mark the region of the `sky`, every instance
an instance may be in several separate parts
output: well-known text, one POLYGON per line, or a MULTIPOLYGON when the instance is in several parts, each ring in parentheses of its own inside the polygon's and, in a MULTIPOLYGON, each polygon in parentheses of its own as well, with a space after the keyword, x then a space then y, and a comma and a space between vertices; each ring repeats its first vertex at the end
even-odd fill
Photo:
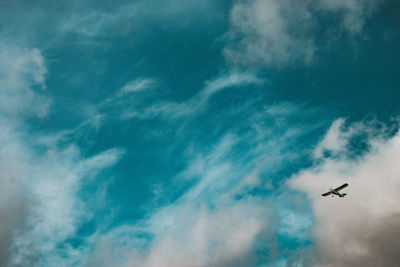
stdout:
POLYGON ((400 116, 400 2, 393 0, 179 0, 49 1, 1 0, 0 8, 0 267, 50 266, 191 267, 398 266, 400 259, 400 134, 399 130, 400 116), (323 198, 320 193, 347 182, 346 198, 323 198))

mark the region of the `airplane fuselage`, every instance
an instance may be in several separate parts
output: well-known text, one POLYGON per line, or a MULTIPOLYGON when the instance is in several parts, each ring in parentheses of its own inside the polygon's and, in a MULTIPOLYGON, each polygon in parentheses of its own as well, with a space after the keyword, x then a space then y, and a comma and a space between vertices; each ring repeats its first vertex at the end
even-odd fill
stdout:
POLYGON ((332 189, 330 189, 330 191, 332 195, 332 198, 335 194, 336 195, 340 197, 344 197, 348 194, 345 193, 341 194, 341 193, 332 189))

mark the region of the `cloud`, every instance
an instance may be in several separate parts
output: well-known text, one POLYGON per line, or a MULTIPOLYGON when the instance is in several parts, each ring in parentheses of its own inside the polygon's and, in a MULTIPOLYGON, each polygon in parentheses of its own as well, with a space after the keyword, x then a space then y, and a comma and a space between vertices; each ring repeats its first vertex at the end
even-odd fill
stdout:
POLYGON ((334 155, 344 150, 348 144, 349 138, 348 140, 349 134, 347 131, 342 131, 341 129, 345 121, 345 120, 341 118, 336 120, 328 131, 325 135, 323 139, 317 146, 314 151, 314 158, 322 158, 325 152, 328 152, 334 155))
POLYGON ((157 83, 153 80, 148 78, 146 79, 138 79, 131 81, 121 88, 119 94, 123 95, 124 94, 133 93, 141 91, 154 87, 154 85, 157 83))
POLYGON ((345 32, 351 35, 358 35, 362 33, 365 21, 369 18, 378 5, 379 1, 361 1, 309 0, 305 1, 283 0, 253 0, 249 1, 237 1, 233 6, 230 13, 230 28, 227 34, 228 42, 223 52, 227 60, 235 65, 255 65, 279 67, 294 63, 311 63, 318 49, 317 43, 322 43, 318 39, 320 34, 318 28, 319 23, 318 18, 321 14, 328 12, 332 15, 339 17, 340 23, 331 25, 323 30, 328 31, 332 28, 340 32, 345 32))
POLYGON ((59 266, 70 265, 79 253, 79 249, 58 246, 69 237, 74 234, 79 225, 85 221, 90 215, 83 202, 79 199, 78 195, 83 179, 94 177, 103 169, 116 163, 123 153, 121 149, 111 149, 89 157, 84 157, 77 146, 64 140, 64 132, 60 133, 32 134, 32 128, 25 119, 26 116, 37 117, 46 116, 50 101, 49 97, 42 96, 39 92, 45 88, 45 76, 47 72, 41 52, 37 49, 29 49, 3 44, 0 65, 1 77, 0 99, 5 104, 0 107, 0 124, 2 129, 0 136, 0 266, 29 266, 33 265, 48 266, 57 262, 59 266), (69 254, 71 262, 67 263, 63 260, 64 254, 69 254))
POLYGON ((400 210, 398 203, 400 199, 399 191, 400 186, 398 162, 400 158, 400 135, 398 131, 392 136, 388 135, 392 129, 383 127, 378 128, 369 123, 355 123, 343 128, 344 119, 339 119, 333 123, 326 136, 317 147, 315 155, 320 158, 321 147, 335 152, 336 156, 326 156, 323 161, 311 168, 302 171, 289 180, 289 185, 294 189, 305 192, 311 202, 315 219, 315 224, 313 232, 316 248, 315 257, 312 263, 316 266, 363 266, 367 265, 380 266, 395 266, 400 260, 397 252, 400 248, 399 226, 400 210), (346 190, 348 194, 344 199, 324 198, 319 195, 328 189, 347 181, 350 186, 346 190), (351 144, 354 137, 358 138, 364 136, 368 150, 362 154, 354 155, 351 144))
POLYGON ((106 30, 111 31, 116 28, 117 28, 117 24, 120 19, 125 15, 121 14, 115 14, 103 12, 97 11, 99 12, 93 12, 87 15, 81 16, 75 15, 71 16, 60 25, 60 32, 74 32, 85 36, 92 37, 97 35, 106 30))
POLYGON ((28 265, 34 263, 37 259, 36 255, 31 249, 34 240, 28 241, 18 238, 31 229, 29 221, 33 217, 32 210, 38 207, 39 203, 31 191, 30 187, 25 184, 25 177, 29 172, 25 173, 26 167, 22 162, 27 161, 30 155, 23 153, 24 148, 23 143, 17 140, 24 138, 22 133, 16 130, 19 126, 19 121, 28 116, 34 116, 45 117, 51 101, 40 93, 45 87, 45 76, 47 72, 41 52, 37 49, 25 49, 14 47, 4 43, 0 43, 0 123, 1 127, 0 140, 0 213, 1 220, 0 227, 0 266, 10 266, 23 262, 28 265), (34 90, 34 86, 39 87, 34 90))
POLYGON ((86 131, 88 126, 97 130, 103 126, 109 118, 119 118, 121 117, 120 113, 123 113, 133 106, 136 107, 144 99, 149 96, 149 91, 157 86, 158 82, 154 79, 150 78, 137 78, 137 79, 130 81, 120 88, 117 92, 113 92, 109 97, 97 104, 86 104, 80 107, 81 115, 84 115, 85 120, 69 133, 75 133, 81 130, 86 131))
POLYGON ((266 226, 265 222, 266 218, 267 209, 260 204, 244 201, 231 206, 218 206, 212 210, 205 208, 195 208, 187 206, 177 211, 176 218, 180 222, 167 228, 161 232, 152 246, 148 254, 144 257, 137 255, 130 258, 126 266, 228 266, 241 266, 251 261, 252 247, 257 236, 266 226))
POLYGON ((51 100, 42 93, 45 88, 45 80, 47 72, 41 52, 37 49, 24 49, 8 45, 4 43, 0 43, 0 88, 2 97, 0 99, 0 111, 10 116, 28 116, 32 115, 42 117, 46 116, 51 100))
POLYGON ((376 9, 379 3, 384 0, 373 0, 375 1, 367 0, 351 0, 347 1, 343 0, 318 0, 317 3, 318 8, 325 11, 340 13, 342 18, 341 22, 341 26, 347 31, 351 34, 358 34, 362 32, 365 23, 367 19, 371 16, 372 12, 376 9))
MULTIPOLYGON (((88 12, 81 14, 69 14, 57 25, 59 33, 74 33, 91 38, 104 35, 111 36, 125 35, 142 29, 146 22, 154 22, 159 23, 182 17, 185 17, 186 24, 188 20, 195 19, 204 19, 204 12, 201 13, 201 16, 196 14, 200 10, 207 10, 209 13, 214 3, 209 1, 148 1, 137 1, 134 3, 122 4, 110 10, 103 10, 94 6, 90 7, 88 12), (154 8, 155 5, 159 8, 154 8)), ((169 27, 177 27, 170 23, 169 27)))
MULTIPOLYGON (((69 237, 75 234, 77 227, 91 216, 91 213, 86 209, 85 204, 80 200, 78 196, 83 180, 96 176, 101 170, 114 164, 121 157, 122 151, 118 149, 111 149, 89 158, 83 157, 76 146, 72 145, 62 150, 52 148, 48 149, 45 155, 41 155, 41 160, 24 161, 18 158, 18 168, 22 170, 23 182, 29 189, 37 204, 35 208, 30 211, 31 215, 29 222, 31 229, 23 235, 23 239, 35 242, 36 254, 44 256, 43 262, 63 262, 61 259, 62 255, 56 249, 57 245, 69 237), (33 185, 30 181, 34 181, 33 185)), ((71 254, 70 260, 74 260, 73 254, 77 251, 66 249, 66 253, 71 254)), ((23 151, 22 153, 32 156, 36 154, 34 151, 23 151)))
POLYGON ((246 86, 252 84, 261 84, 264 82, 254 75, 249 73, 232 73, 230 74, 221 76, 214 80, 207 82, 205 86, 202 90, 185 102, 177 103, 179 102, 162 102, 154 104, 143 110, 128 111, 122 116, 126 118, 136 117, 143 118, 150 118, 160 116, 169 119, 173 119, 192 115, 202 111, 207 105, 210 98, 219 92, 234 87, 246 86))
MULTIPOLYGON (((280 190, 272 182, 272 175, 286 166, 282 162, 294 158, 293 143, 297 137, 307 135, 314 125, 296 131, 297 123, 289 123, 291 117, 298 115, 299 106, 284 103, 263 108, 259 113, 252 111, 248 119, 235 125, 240 131, 230 130, 214 144, 206 147, 193 146, 184 153, 188 165, 172 180, 177 187, 182 183, 191 184, 177 199, 164 205, 148 209, 147 215, 139 222, 118 227, 104 233, 99 233, 92 252, 87 258, 86 267, 100 264, 131 267, 136 266, 150 267, 155 266, 193 266, 197 267, 214 266, 258 266, 262 263, 278 261, 280 249, 276 239, 276 232, 302 241, 307 239, 306 233, 311 224, 310 219, 305 217, 302 210, 291 211, 292 199, 272 196, 271 192, 280 190), (285 213, 276 213, 277 206, 285 208, 285 213), (244 151, 240 147, 250 148, 244 151), (289 108, 283 112, 284 107, 289 108)), ((209 82, 207 91, 213 92, 228 82, 209 82)))
POLYGON ((290 63, 297 60, 307 62, 311 61, 315 51, 313 40, 304 33, 299 32, 300 28, 307 26, 311 19, 311 15, 306 4, 298 4, 294 1, 257 0, 246 2, 239 2, 234 5, 230 14, 230 30, 229 34, 234 44, 225 48, 224 54, 229 61, 235 64, 253 64, 278 65, 290 63), (298 29, 294 29, 294 23, 302 25, 298 29))
POLYGON ((89 255, 85 266, 91 266, 95 263, 100 263, 114 259, 108 264, 131 267, 136 266, 146 267, 159 266, 175 266, 179 267, 188 266, 245 266, 255 262, 257 258, 253 250, 257 246, 255 242, 259 239, 259 235, 267 231, 269 208, 263 199, 249 197, 240 201, 224 202, 217 202, 212 209, 202 201, 198 203, 181 199, 178 203, 161 208, 146 221, 133 227, 123 227, 122 234, 119 228, 102 238, 97 242, 93 253, 89 255), (152 240, 140 238, 140 234, 152 237, 152 240), (124 258, 128 259, 121 262, 124 258))

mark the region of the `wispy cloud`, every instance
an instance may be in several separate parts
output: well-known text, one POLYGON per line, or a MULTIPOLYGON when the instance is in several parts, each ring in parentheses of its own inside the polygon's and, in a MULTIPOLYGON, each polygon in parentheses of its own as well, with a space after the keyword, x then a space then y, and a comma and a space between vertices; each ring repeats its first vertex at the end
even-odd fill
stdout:
POLYGON ((103 101, 96 105, 89 106, 88 110, 99 112, 111 108, 119 108, 125 110, 129 108, 130 106, 134 106, 138 104, 144 94, 148 95, 150 90, 156 88, 158 84, 157 80, 153 78, 137 78, 128 82, 121 88, 103 101))
MULTIPOLYGON (((181 16, 188 16, 189 12, 192 14, 206 8, 209 12, 213 4, 212 1, 165 1, 161 2, 157 1, 137 1, 134 3, 125 3, 112 10, 102 10, 95 7, 91 7, 89 12, 82 14, 69 14, 69 17, 63 19, 58 26, 60 33, 76 33, 90 38, 105 35, 111 36, 114 35, 125 35, 135 31, 140 30, 143 26, 145 21, 166 21, 181 16), (158 5, 158 9, 153 7, 158 5)), ((191 16, 190 19, 196 18, 203 19, 204 16, 191 16)))
MULTIPOLYGON (((269 175, 277 171, 279 166, 284 167, 282 161, 293 159, 291 142, 297 137, 305 135, 311 129, 295 131, 282 127, 288 117, 296 116, 298 106, 285 104, 268 107, 256 114, 251 114, 251 119, 245 121, 247 131, 238 135, 232 129, 215 144, 208 149, 194 147, 187 152, 188 165, 175 179, 176 183, 192 181, 193 185, 174 202, 153 210, 148 217, 133 225, 128 225, 112 230, 98 239, 93 253, 88 256, 88 266, 92 263, 101 263, 104 255, 110 258, 127 258, 124 266, 244 266, 258 266, 261 257, 256 251, 277 250, 276 240, 272 236, 274 231, 285 233, 306 239, 304 232, 310 227, 310 221, 302 217, 302 213, 291 212, 287 210, 286 214, 276 214, 271 201, 278 201, 266 192, 279 189, 272 185, 269 175), (270 112, 274 110, 282 110, 284 106, 291 107, 287 112, 270 112), (237 148, 244 146, 253 148, 243 152, 237 148), (303 221, 301 226, 295 227, 299 218, 303 221), (282 230, 276 220, 283 222, 282 230), (275 124, 276 119, 280 119, 280 124, 275 124), (271 120, 270 124, 264 123, 271 120)), ((220 84, 228 84, 220 81, 216 83, 210 82, 207 91, 212 92, 221 88, 220 84)), ((273 261, 278 260, 273 252, 261 256, 273 261)))
POLYGON ((138 92, 141 91, 154 87, 156 83, 153 79, 145 78, 141 79, 138 79, 131 81, 121 88, 120 92, 118 93, 121 95, 125 94, 138 92))
POLYGON ((158 85, 157 79, 152 78, 137 78, 130 81, 120 88, 115 90, 106 98, 98 103, 87 103, 79 105, 80 114, 79 115, 83 117, 83 121, 73 129, 63 132, 67 135, 72 135, 86 130, 90 128, 98 130, 106 123, 110 120, 116 120, 121 119, 120 113, 123 113, 132 108, 140 104, 142 100, 147 98, 158 85))
POLYGON ((234 73, 221 76, 214 80, 207 82, 205 86, 202 90, 185 102, 162 102, 154 104, 142 110, 128 111, 122 116, 126 118, 136 117, 143 118, 150 118, 160 116, 168 119, 172 119, 182 117, 193 115, 201 111, 206 108, 207 104, 211 97, 220 92, 227 89, 236 87, 247 86, 253 84, 259 85, 263 83, 263 80, 250 73, 234 73))

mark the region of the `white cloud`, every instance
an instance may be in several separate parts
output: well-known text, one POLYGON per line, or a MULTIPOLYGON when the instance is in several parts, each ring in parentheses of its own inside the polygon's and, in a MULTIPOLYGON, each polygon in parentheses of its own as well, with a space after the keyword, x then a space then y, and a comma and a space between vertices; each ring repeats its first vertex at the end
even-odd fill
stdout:
POLYGON ((9 116, 23 116, 32 115, 42 117, 46 116, 49 107, 51 102, 49 98, 45 96, 33 86, 38 86, 45 90, 45 79, 47 71, 44 62, 43 57, 38 49, 23 49, 0 43, 0 89, 1 93, 0 104, 0 112, 6 113, 9 116))
POLYGON ((178 210, 175 214, 176 223, 171 225, 158 234, 157 239, 151 246, 149 253, 143 257, 143 255, 133 255, 125 266, 144 266, 148 267, 165 266, 234 266, 239 266, 246 262, 248 263, 254 242, 257 236, 266 226, 265 222, 266 218, 267 209, 260 204, 250 201, 244 201, 231 206, 218 206, 212 210, 204 207, 194 207, 186 206, 178 210))
POLYGON ((86 266, 90 266, 94 263, 100 263, 114 259, 108 264, 128 267, 139 266, 143 267, 172 266, 180 267, 189 266, 242 266, 254 261, 253 249, 256 241, 261 233, 265 232, 268 225, 269 211, 266 201, 256 198, 249 198, 239 201, 218 203, 211 209, 204 203, 200 203, 180 201, 160 209, 146 221, 134 227, 125 227, 118 228, 109 234, 100 238, 95 247, 93 253, 89 255, 86 266), (140 233, 147 233, 154 239, 150 242, 139 237, 140 233))
POLYGON ((382 0, 319 0, 317 3, 319 9, 332 12, 336 12, 342 15, 342 27, 346 30, 351 34, 357 34, 362 32, 365 22, 377 6, 382 0))
POLYGON ((168 119, 171 119, 188 116, 201 112, 207 105, 210 98, 219 92, 234 87, 238 87, 253 84, 261 84, 264 82, 254 75, 249 73, 232 73, 230 74, 221 76, 214 80, 207 82, 205 86, 202 90, 185 102, 177 103, 179 102, 163 102, 157 103, 141 111, 139 110, 129 111, 124 114, 124 118, 138 117, 141 118, 148 118, 160 116, 163 116, 168 119))
POLYGON ((306 34, 302 32, 300 27, 308 26, 311 16, 307 6, 303 4, 298 4, 294 1, 258 0, 246 2, 239 2, 234 5, 230 14, 230 20, 231 28, 229 34, 234 44, 225 48, 224 53, 228 60, 236 64, 254 64, 279 65, 288 63, 299 60, 306 62, 310 62, 313 56, 315 48, 312 39, 308 38, 306 34), (296 23, 299 28, 294 30, 292 23, 296 23))
POLYGON ((96 36, 103 31, 108 28, 108 30, 113 28, 120 18, 120 14, 115 15, 111 13, 99 12, 93 12, 89 14, 84 16, 79 16, 75 15, 71 16, 60 25, 60 32, 74 32, 90 37, 96 36))
MULTIPOLYGON (((335 150, 339 156, 325 158, 323 162, 310 169, 304 170, 290 179, 289 184, 292 188, 306 193, 311 202, 316 222, 313 231, 317 250, 314 265, 319 266, 395 266, 400 260, 397 252, 400 248, 399 224, 400 220, 400 208, 398 204, 400 200, 400 182, 399 175, 400 171, 398 163, 400 159, 400 135, 398 131, 393 137, 386 137, 386 129, 381 130, 371 129, 371 124, 365 123, 357 123, 350 125, 345 129, 338 127, 343 121, 339 120, 334 122, 325 139, 317 147, 317 151, 322 147, 328 147, 335 150), (370 147, 367 153, 354 159, 348 157, 351 147, 344 145, 350 137, 348 133, 369 135, 368 142, 370 147), (350 185, 346 190, 349 195, 342 199, 334 198, 324 198, 320 195, 329 188, 339 185, 347 181, 350 185), (341 137, 339 142, 337 137, 341 137)), ((315 154, 319 156, 319 152, 315 154)))
POLYGON ((230 13, 230 28, 227 35, 229 41, 223 53, 229 62, 240 65, 262 65, 280 67, 294 62, 311 63, 318 49, 316 42, 319 36, 317 30, 318 16, 325 12, 339 17, 340 23, 330 25, 323 31, 328 31, 333 28, 337 31, 349 33, 349 36, 361 34, 366 21, 377 7, 379 0, 369 1, 365 0, 308 0, 304 1, 286 0, 253 0, 249 1, 236 1, 230 13))
POLYGON ((29 266, 38 264, 42 266, 53 265, 56 261, 58 266, 69 265, 63 258, 63 253, 70 254, 70 259, 73 263, 79 251, 71 248, 58 248, 57 244, 75 233, 77 227, 91 215, 79 199, 78 194, 83 179, 93 177, 104 168, 111 166, 121 157, 122 153, 121 149, 111 149, 89 158, 83 156, 78 147, 73 144, 67 144, 62 148, 57 144, 64 138, 65 133, 48 133, 44 135, 39 134, 31 135, 24 119, 25 116, 42 116, 46 115, 49 99, 40 95, 36 92, 38 87, 45 88, 45 75, 47 71, 44 66, 44 60, 39 50, 35 49, 24 49, 3 45, 0 64, 1 77, 0 98, 3 104, 0 109, 0 123, 2 131, 0 133, 0 263, 6 266, 29 266), (37 151, 40 146, 43 150, 37 151))
POLYGON ((38 154, 30 145, 36 145, 36 139, 27 135, 22 129, 12 127, 7 121, 2 120, 1 148, 0 155, 1 162, 0 169, 1 196, 0 203, 0 217, 9 218, 0 228, 1 243, 6 244, 0 248, 1 262, 15 262, 15 264, 28 264, 28 260, 34 255, 38 257, 42 255, 50 256, 46 260, 60 260, 56 251, 56 245, 75 232, 76 228, 86 219, 90 216, 84 205, 77 196, 83 179, 94 176, 102 169, 115 163, 121 155, 121 151, 115 149, 104 152, 91 158, 84 158, 77 147, 72 145, 64 149, 57 149, 55 145, 48 147, 46 154, 38 154), (5 258, 2 254, 6 255, 10 259, 5 258))
POLYGON ((332 125, 328 131, 325 135, 323 139, 314 150, 314 158, 322 158, 325 152, 333 153, 331 154, 335 155, 344 150, 348 144, 349 138, 349 132, 341 130, 345 121, 344 119, 337 119, 332 125))
MULTIPOLYGON (((168 21, 174 18, 185 16, 186 20, 197 18, 204 19, 204 11, 199 17, 198 10, 206 10, 210 12, 214 1, 149 1, 139 1, 133 3, 123 4, 118 6, 114 9, 110 10, 101 10, 94 6, 90 7, 89 12, 81 14, 68 14, 67 18, 63 17, 58 26, 59 33, 68 33, 73 32, 90 38, 103 35, 125 35, 135 31, 143 29, 144 25, 144 21, 154 20, 158 23, 168 21)), ((169 27, 175 27, 172 23, 169 27)))
MULTIPOLYGON (((94 243, 95 250, 87 258, 87 267, 105 262, 109 265, 133 267, 174 266, 180 267, 187 266, 201 267, 210 266, 257 266, 260 255, 256 255, 257 249, 270 251, 266 257, 272 262, 278 258, 276 239, 272 235, 278 231, 292 236, 303 235, 310 223, 300 212, 292 213, 286 207, 286 213, 276 218, 272 209, 278 204, 283 205, 281 199, 272 199, 251 191, 255 190, 273 190, 274 186, 268 177, 282 161, 293 157, 292 140, 297 136, 301 136, 313 127, 309 127, 306 131, 297 131, 273 124, 277 118, 284 124, 284 118, 298 113, 295 105, 284 104, 267 108, 259 113, 251 115, 245 122, 247 131, 239 135, 229 132, 214 145, 207 148, 192 148, 185 152, 188 163, 187 167, 174 178, 176 183, 189 181, 194 183, 177 200, 151 211, 143 220, 132 225, 126 225, 100 235, 94 243), (252 148, 244 152, 237 148, 245 144, 252 148), (284 106, 290 107, 290 111, 282 111, 284 106), (283 228, 277 221, 284 223, 283 228), (272 120, 269 124, 265 123, 272 120)), ((204 90, 213 93, 229 83, 224 79, 217 82, 210 82, 204 90)), ((237 125, 241 130, 244 125, 237 125)), ((289 128, 297 126, 291 124, 289 128)))
POLYGON ((142 79, 138 79, 131 81, 121 88, 120 92, 119 94, 123 95, 123 94, 139 92, 154 87, 154 85, 157 83, 152 79, 144 78, 142 79))
POLYGON ((116 109, 118 113, 117 118, 119 117, 121 112, 123 113, 132 108, 132 106, 136 107, 141 101, 149 95, 148 91, 155 88, 158 83, 155 79, 149 78, 137 78, 137 79, 130 81, 123 86, 116 92, 115 92, 109 97, 97 104, 86 104, 80 107, 81 115, 84 114, 85 120, 78 125, 74 130, 75 132, 83 129, 85 132, 88 126, 89 126, 97 130, 103 126, 106 121, 110 118, 116 109))

